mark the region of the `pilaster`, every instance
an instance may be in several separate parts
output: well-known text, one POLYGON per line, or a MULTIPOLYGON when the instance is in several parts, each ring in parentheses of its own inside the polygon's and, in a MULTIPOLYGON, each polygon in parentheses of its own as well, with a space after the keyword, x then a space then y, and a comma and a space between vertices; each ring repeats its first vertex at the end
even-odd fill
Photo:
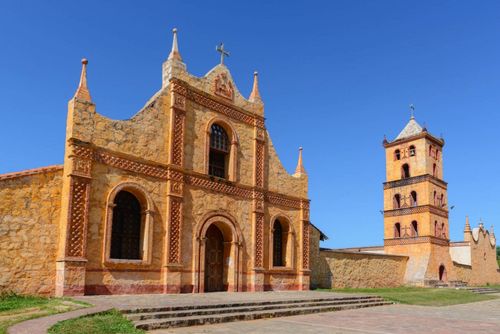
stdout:
POLYGON ((262 128, 255 125, 254 135, 254 180, 253 203, 253 237, 254 253, 253 274, 251 287, 252 291, 264 291, 264 244, 265 206, 264 195, 265 145, 265 130, 262 128))
POLYGON ((68 296, 83 295, 85 290, 85 279, 87 232, 89 208, 90 188, 91 179, 92 157, 93 151, 89 148, 76 145, 69 140, 66 148, 67 156, 65 160, 64 171, 62 204, 60 228, 61 237, 59 247, 59 254, 56 266, 56 296, 68 296))
POLYGON ((165 255, 163 273, 164 289, 164 293, 181 293, 182 263, 182 250, 181 246, 183 218, 183 201, 184 179, 183 175, 184 149, 184 143, 186 103, 185 97, 176 93, 171 89, 170 128, 169 166, 167 177, 167 217, 165 255))

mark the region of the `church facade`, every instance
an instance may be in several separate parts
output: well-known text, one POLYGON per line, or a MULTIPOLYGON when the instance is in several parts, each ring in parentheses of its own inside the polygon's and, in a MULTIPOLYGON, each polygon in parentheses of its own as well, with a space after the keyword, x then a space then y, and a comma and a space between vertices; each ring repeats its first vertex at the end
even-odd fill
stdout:
POLYGON ((83 59, 80 83, 75 95, 68 103, 64 164, 0 176, 0 259, 0 289, 18 292, 61 296, 91 294, 166 293, 226 291, 299 290, 309 289, 310 267, 309 263, 310 237, 308 179, 302 164, 301 149, 295 174, 291 175, 282 166, 265 126, 264 107, 258 88, 258 76, 255 72, 253 88, 248 99, 241 95, 223 61, 201 78, 189 74, 178 49, 175 29, 172 50, 162 69, 162 88, 129 120, 111 120, 97 113, 87 83, 87 61, 83 59))

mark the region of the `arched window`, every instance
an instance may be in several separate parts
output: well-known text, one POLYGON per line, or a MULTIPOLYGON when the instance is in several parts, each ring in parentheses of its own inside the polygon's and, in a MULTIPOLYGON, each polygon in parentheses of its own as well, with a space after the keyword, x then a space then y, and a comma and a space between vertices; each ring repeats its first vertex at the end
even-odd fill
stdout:
POLYGON ((411 145, 409 148, 409 155, 412 156, 416 156, 416 150, 414 145, 411 145))
POLYGON ((229 138, 226 132, 223 127, 216 123, 211 126, 210 133, 210 142, 209 163, 209 167, 208 169, 209 175, 222 178, 227 178, 228 166, 229 162, 230 144, 229 138))
POLYGON ((397 195, 394 195, 393 201, 393 205, 394 209, 399 209, 401 206, 401 198, 400 194, 395 194, 397 195))
POLYGON ((443 207, 445 205, 444 200, 444 194, 441 194, 440 199, 440 206, 443 207))
POLYGON ((433 194, 433 199, 434 205, 437 205, 437 193, 435 190, 433 194))
POLYGON ((437 177, 437 166, 434 162, 433 167, 433 176, 436 177, 437 177))
POLYGON ((401 158, 401 153, 399 149, 396 149, 394 153, 395 160, 400 160, 401 158))
POLYGON ((412 191, 411 194, 410 198, 411 200, 411 206, 413 207, 418 205, 417 200, 417 195, 416 191, 412 191))
POLYGON ((439 236, 438 225, 437 219, 434 224, 434 234, 437 238, 439 236))
POLYGON ((273 225, 273 266, 285 266, 285 259, 284 257, 286 253, 286 239, 284 235, 283 227, 280 221, 276 219, 273 225))
POLYGON ((429 156, 433 157, 432 156, 433 147, 432 146, 433 145, 429 146, 429 156))
POLYGON ((446 224, 442 223, 441 228, 441 234, 442 238, 446 238, 446 234, 445 225, 446 224))
POLYGON ((400 223, 396 223, 394 226, 394 238, 400 238, 401 236, 401 227, 400 223))
POLYGON ((411 226, 412 237, 418 237, 418 225, 417 221, 412 221, 411 226))
POLYGON ((409 178, 410 176, 410 168, 408 164, 404 164, 402 167, 402 178, 409 178))
POLYGON ((138 260, 142 258, 141 253, 141 205, 138 199, 130 192, 122 190, 116 196, 114 201, 111 236, 110 259, 123 259, 138 260))
POLYGON ((435 157, 438 162, 440 158, 440 151, 438 150, 436 150, 435 157))

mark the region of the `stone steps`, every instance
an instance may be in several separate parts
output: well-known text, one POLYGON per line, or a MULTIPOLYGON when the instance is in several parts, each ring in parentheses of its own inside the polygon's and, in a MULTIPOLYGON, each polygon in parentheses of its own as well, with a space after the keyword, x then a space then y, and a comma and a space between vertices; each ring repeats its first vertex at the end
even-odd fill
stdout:
POLYGON ((467 290, 477 294, 487 294, 500 293, 500 290, 492 288, 484 287, 469 287, 464 289, 467 290))
POLYGON ((362 297, 325 298, 292 300, 268 301, 216 304, 193 305, 125 310, 122 311, 127 318, 133 321, 137 328, 147 330, 192 326, 237 321, 270 318, 324 312, 336 311, 393 304, 375 296, 362 297))

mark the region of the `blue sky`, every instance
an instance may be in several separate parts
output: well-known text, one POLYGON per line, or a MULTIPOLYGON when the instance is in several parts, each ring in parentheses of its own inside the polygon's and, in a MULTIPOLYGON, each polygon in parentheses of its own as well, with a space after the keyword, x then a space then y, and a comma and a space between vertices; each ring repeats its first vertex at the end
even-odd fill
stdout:
POLYGON ((500 93, 500 1, 303 1, 284 2, 258 1, 4 1, 0 3, 0 116, 0 173, 62 163, 67 105, 77 86, 82 56, 89 59, 89 87, 98 112, 111 118, 126 119, 133 115, 161 85, 161 66, 171 47, 171 28, 178 27, 181 54, 191 73, 201 77, 219 62, 215 47, 222 40, 232 56, 226 62, 241 92, 248 97, 254 69, 259 71, 261 94, 265 102, 266 123, 283 165, 291 172, 295 169, 298 146, 304 146, 304 162, 310 178, 311 218, 330 238, 323 246, 342 247, 382 244, 383 235, 382 186, 385 176, 384 152, 381 144, 385 133, 392 140, 409 120, 408 104, 415 103, 417 120, 437 136, 443 135, 446 141, 444 153, 444 177, 449 183, 449 204, 456 207, 450 214, 451 239, 461 239, 466 213, 475 225, 481 216, 487 227, 500 221, 500 159, 499 155, 500 93))

